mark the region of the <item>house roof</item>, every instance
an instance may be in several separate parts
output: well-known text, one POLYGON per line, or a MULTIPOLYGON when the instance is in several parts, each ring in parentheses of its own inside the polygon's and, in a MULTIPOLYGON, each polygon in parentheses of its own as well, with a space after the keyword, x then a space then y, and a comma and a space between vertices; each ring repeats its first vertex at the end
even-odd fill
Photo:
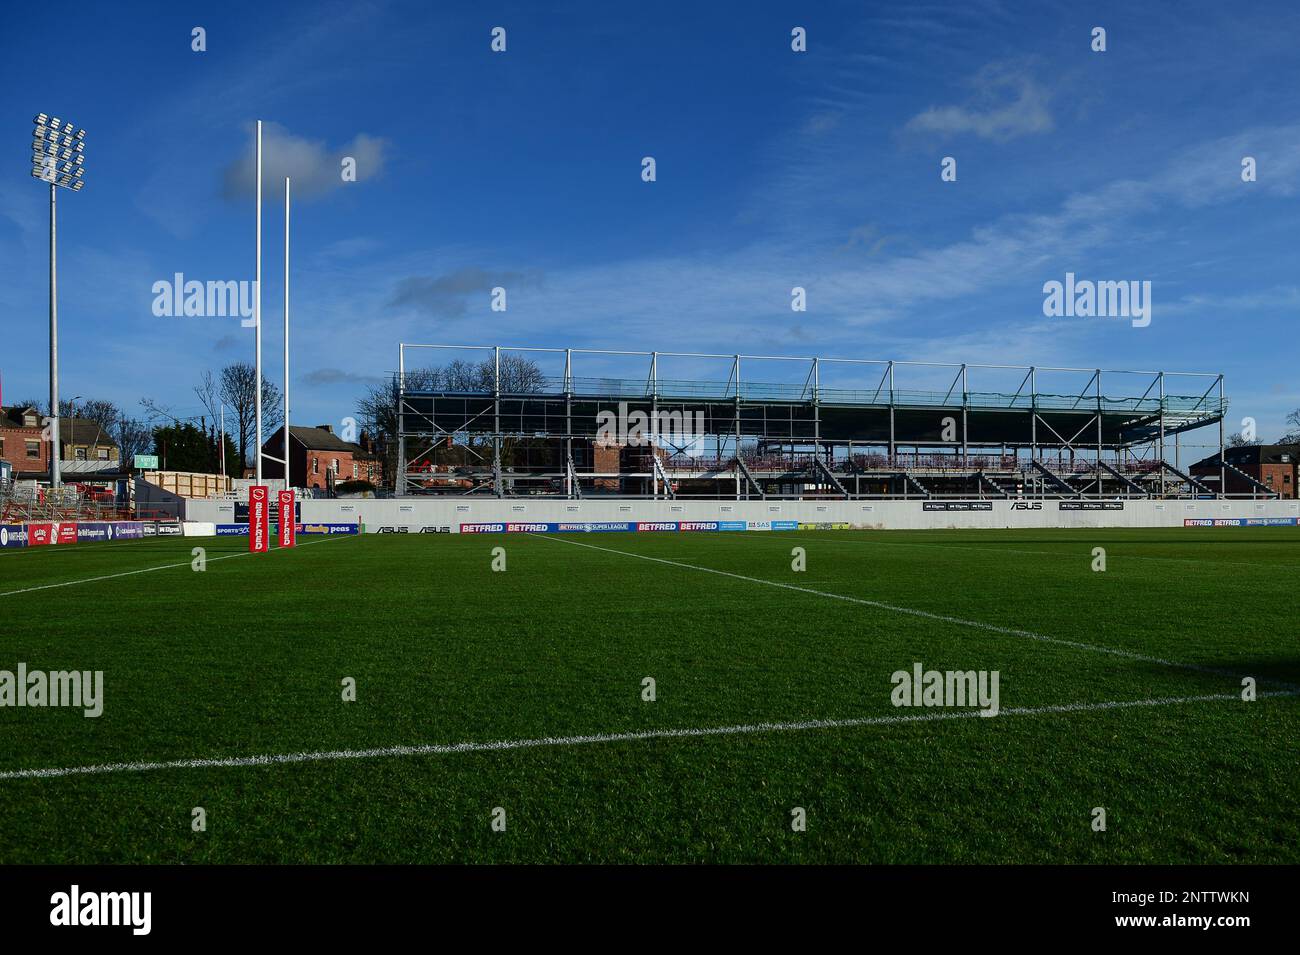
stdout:
MULTIPOLYGON (((68 416, 64 416, 59 420, 60 434, 60 441, 65 444, 97 445, 116 448, 116 443, 98 423, 90 419, 68 416)), ((30 427, 23 423, 24 414, 29 411, 37 414, 39 423, 42 417, 38 408, 24 406, 6 406, 0 409, 0 426, 12 428, 30 427)))
POLYGON ((24 412, 31 411, 39 414, 39 409, 22 406, 6 406, 0 408, 0 427, 18 428, 27 427, 23 423, 24 412))
MULTIPOLYGON (((1294 463, 1300 460, 1300 444, 1275 444, 1271 445, 1247 445, 1225 448, 1224 457, 1228 464, 1239 467, 1243 465, 1294 463), (1283 456, 1288 456, 1290 460, 1283 462, 1283 456)), ((1208 466, 1217 467, 1218 454, 1216 453, 1196 463, 1193 467, 1208 466)))
POLYGON ((92 445, 116 447, 116 444, 97 422, 89 419, 74 417, 64 417, 59 420, 60 435, 60 441, 65 444, 92 445))
MULTIPOLYGON (((360 457, 365 454, 364 449, 358 444, 345 441, 337 435, 322 427, 291 426, 290 431, 293 439, 308 450, 347 452, 360 457)), ((282 438, 282 428, 278 428, 263 445, 263 451, 278 452, 282 438)))

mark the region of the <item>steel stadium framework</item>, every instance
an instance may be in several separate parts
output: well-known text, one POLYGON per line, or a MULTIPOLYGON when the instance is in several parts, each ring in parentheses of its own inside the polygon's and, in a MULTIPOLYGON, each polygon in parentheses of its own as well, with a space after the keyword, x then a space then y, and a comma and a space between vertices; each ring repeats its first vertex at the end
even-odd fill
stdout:
POLYGON ((1221 497, 1227 471, 1246 481, 1254 498, 1277 495, 1223 460, 1225 400, 1222 374, 1157 372, 772 356, 415 344, 402 343, 393 387, 396 398, 397 494, 654 498, 895 498, 978 499, 999 498, 1114 499, 1221 497), (1179 435, 1217 425, 1215 475, 1194 476, 1179 466, 1179 435), (712 379, 664 376, 665 361, 710 360, 720 371, 712 379), (473 355, 474 377, 430 375, 452 351, 473 355), (781 362, 787 381, 761 380, 752 370, 781 362), (613 361, 638 368, 638 374, 597 374, 613 361), (555 363, 557 374, 547 374, 537 362, 555 363))

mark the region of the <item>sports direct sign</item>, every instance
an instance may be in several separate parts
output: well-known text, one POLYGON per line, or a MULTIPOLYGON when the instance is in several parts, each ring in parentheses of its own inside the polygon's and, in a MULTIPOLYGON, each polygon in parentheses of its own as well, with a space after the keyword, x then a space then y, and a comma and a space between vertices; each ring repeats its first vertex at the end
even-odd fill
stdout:
POLYGON ((249 487, 249 552, 268 552, 269 546, 268 487, 255 485, 249 487))

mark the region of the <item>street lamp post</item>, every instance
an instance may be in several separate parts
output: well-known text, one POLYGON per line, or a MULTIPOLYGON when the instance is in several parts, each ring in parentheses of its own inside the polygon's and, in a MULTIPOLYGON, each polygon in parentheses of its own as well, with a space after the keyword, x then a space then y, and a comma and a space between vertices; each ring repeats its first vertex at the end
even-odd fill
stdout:
POLYGON ((85 130, 39 112, 34 119, 32 154, 32 175, 50 185, 50 278, 49 291, 50 369, 51 488, 61 485, 59 400, 58 395, 57 280, 56 263, 56 187, 80 191, 84 184, 83 154, 85 130))

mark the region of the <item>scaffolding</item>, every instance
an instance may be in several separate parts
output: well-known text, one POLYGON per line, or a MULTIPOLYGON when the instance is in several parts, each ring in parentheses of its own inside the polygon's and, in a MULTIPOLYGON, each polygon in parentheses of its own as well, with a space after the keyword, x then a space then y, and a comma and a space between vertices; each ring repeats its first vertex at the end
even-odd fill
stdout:
MULTIPOLYGON (((1103 499, 1222 497, 1228 467, 1222 456, 1226 402, 1223 374, 801 357, 402 343, 393 385, 396 402, 396 494, 409 495, 770 499, 1006 498, 1011 497, 1103 499), (1218 489, 1179 467, 1179 435, 1217 426, 1218 489), (474 382, 435 383, 411 370, 434 366, 450 352, 475 353, 483 373, 474 382), (712 362, 718 372, 709 378, 661 375, 668 359, 712 362), (506 356, 526 359, 531 375, 502 375, 506 356), (601 374, 613 360, 633 373, 601 374), (784 381, 762 377, 777 362, 784 381), (535 363, 543 360, 557 366, 549 375, 535 363)), ((1276 496, 1261 486, 1246 497, 1276 496)))

